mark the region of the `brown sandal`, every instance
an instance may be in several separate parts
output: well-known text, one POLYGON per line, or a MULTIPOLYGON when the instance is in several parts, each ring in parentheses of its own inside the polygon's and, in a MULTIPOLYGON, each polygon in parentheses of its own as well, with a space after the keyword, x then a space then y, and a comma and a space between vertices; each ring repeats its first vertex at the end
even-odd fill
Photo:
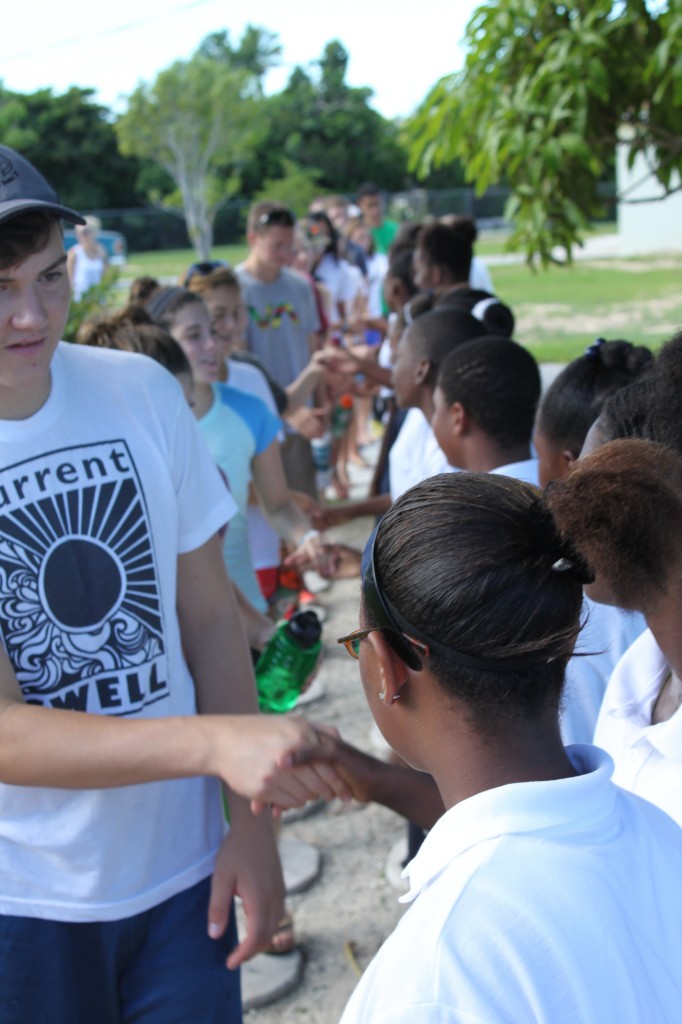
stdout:
POLYGON ((268 955, 284 955, 290 953, 296 946, 296 942, 293 919, 288 911, 280 920, 272 937, 269 946, 265 951, 268 955))

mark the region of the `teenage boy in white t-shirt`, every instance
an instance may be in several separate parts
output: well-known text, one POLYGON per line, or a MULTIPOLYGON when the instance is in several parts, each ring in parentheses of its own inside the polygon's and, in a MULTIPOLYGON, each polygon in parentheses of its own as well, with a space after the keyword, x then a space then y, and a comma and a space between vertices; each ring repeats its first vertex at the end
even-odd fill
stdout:
POLYGON ((267 944, 282 913, 283 886, 270 819, 253 815, 247 801, 226 788, 283 805, 300 802, 319 788, 309 769, 283 773, 269 786, 263 784, 292 749, 317 740, 304 723, 259 719, 248 651, 221 556, 218 531, 235 509, 198 434, 177 382, 145 357, 60 344, 70 297, 60 219, 83 223, 30 164, 7 147, 0 147, 0 947, 0 986, 3 1024, 49 1019, 52 1024, 104 1024, 132 1020, 152 1024, 241 1020, 238 965, 267 944), (235 892, 243 897, 249 932, 237 947, 230 905, 235 892), (219 781, 229 802, 231 829, 225 836, 219 781))

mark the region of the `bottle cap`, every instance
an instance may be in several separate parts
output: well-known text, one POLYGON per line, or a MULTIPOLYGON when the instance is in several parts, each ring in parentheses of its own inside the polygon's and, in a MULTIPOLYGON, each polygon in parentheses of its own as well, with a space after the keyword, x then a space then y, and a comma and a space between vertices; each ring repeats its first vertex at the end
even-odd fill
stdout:
POLYGON ((321 638, 322 627, 318 617, 313 610, 301 610, 294 613, 289 621, 286 628, 295 639, 301 648, 310 648, 316 645, 321 638))

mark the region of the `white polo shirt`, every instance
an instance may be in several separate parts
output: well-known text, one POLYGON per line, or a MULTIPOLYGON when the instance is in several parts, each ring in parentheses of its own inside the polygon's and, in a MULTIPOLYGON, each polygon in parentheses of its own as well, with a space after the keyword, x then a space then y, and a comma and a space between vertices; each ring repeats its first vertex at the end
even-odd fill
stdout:
POLYGON ((538 475, 539 463, 536 458, 525 460, 500 466, 490 471, 492 474, 509 476, 522 482, 530 484, 537 487, 539 486, 539 479, 538 475))
POLYGON ((421 409, 415 407, 409 409, 396 439, 389 452, 390 493, 392 501, 396 501, 404 492, 422 481, 435 475, 454 471, 437 441, 430 424, 421 409))
MULTIPOLYGON (((610 678, 621 657, 647 626, 642 614, 594 602, 584 597, 581 619, 584 623, 575 648, 576 654, 568 662, 560 719, 562 740, 566 746, 575 743, 594 743, 603 747, 594 737, 601 706, 610 678)), ((620 781, 614 774, 614 781, 620 781)))
POLYGON ((414 902, 364 974, 343 1015, 342 1024, 608 1024, 679 1024, 682 1014, 682 885, 682 830, 656 808, 611 784, 612 761, 605 753, 589 746, 576 746, 568 749, 579 776, 555 781, 508 785, 476 795, 453 807, 437 822, 407 870, 411 891, 401 899, 414 902))
POLYGON ((618 785, 654 803, 682 825, 682 707, 668 720, 655 725, 651 724, 652 710, 670 668, 651 631, 647 629, 623 655, 613 672, 605 694, 595 733, 595 743, 609 752, 615 763, 614 780, 618 785))

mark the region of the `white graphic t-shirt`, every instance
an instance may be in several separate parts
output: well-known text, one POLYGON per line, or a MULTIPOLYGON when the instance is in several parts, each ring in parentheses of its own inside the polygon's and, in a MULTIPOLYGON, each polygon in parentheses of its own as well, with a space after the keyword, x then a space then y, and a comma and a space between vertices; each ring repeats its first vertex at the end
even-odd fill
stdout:
MULTIPOLYGON (((163 717, 196 713, 194 685, 183 657, 176 613, 176 557, 202 545, 233 515, 235 507, 207 451, 180 390, 171 375, 144 356, 60 344, 52 364, 52 390, 45 405, 26 421, 0 421, 0 639, 8 654, 27 702, 53 708, 126 717, 163 717)), ((224 829, 217 780, 189 779, 99 790, 72 791, 0 785, 0 913, 73 921, 119 919, 147 909, 209 876, 224 829)))

